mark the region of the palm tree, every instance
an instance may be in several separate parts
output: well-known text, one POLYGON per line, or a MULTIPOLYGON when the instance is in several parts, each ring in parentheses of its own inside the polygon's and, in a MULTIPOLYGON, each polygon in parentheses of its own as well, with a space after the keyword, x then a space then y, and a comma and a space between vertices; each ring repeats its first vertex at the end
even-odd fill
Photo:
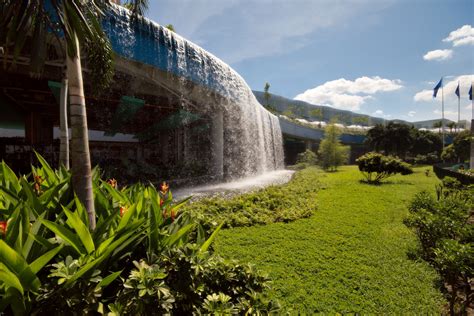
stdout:
POLYGON ((433 123, 433 128, 439 128, 439 133, 441 133, 442 121, 437 121, 433 123))
MULTIPOLYGON (((37 54, 37 52, 46 51, 45 47, 48 42, 56 41, 61 47, 65 47, 66 72, 68 81, 70 110, 70 119, 72 132, 71 139, 72 180, 74 191, 87 210, 89 219, 89 229, 94 230, 96 225, 88 135, 86 107, 83 84, 81 58, 81 47, 87 50, 93 58, 90 62, 92 72, 100 75, 95 79, 103 79, 94 84, 105 84, 111 80, 113 74, 112 61, 112 51, 110 43, 102 30, 99 19, 105 8, 111 5, 110 0, 3 0, 0 4, 0 46, 4 48, 5 59, 12 52, 14 63, 30 35, 32 39, 32 58, 30 62, 32 71, 39 73, 46 59, 46 54, 37 54), (46 32, 48 28, 53 30, 53 34, 46 32)), ((142 14, 147 5, 147 0, 135 0, 130 3, 133 15, 142 14)))
POLYGON ((448 124, 447 122, 447 126, 450 130, 450 133, 452 133, 453 129, 455 129, 457 126, 458 125, 454 122, 449 122, 448 124))

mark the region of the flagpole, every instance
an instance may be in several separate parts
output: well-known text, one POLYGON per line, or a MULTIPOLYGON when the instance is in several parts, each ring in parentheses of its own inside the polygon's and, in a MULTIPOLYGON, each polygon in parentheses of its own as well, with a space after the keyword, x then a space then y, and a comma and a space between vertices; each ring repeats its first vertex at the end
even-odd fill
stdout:
POLYGON ((471 139, 470 158, 470 169, 474 169, 474 97, 472 97, 472 91, 474 84, 474 82, 471 82, 471 104, 472 108, 471 125, 471 139))
MULTIPOLYGON (((460 129, 460 93, 458 96, 458 119, 457 130, 459 133, 460 129)), ((459 80, 458 82, 458 90, 460 86, 459 84, 459 80)))
POLYGON ((444 86, 445 85, 441 84, 442 94, 442 147, 444 152, 445 144, 445 137, 444 120, 444 86))

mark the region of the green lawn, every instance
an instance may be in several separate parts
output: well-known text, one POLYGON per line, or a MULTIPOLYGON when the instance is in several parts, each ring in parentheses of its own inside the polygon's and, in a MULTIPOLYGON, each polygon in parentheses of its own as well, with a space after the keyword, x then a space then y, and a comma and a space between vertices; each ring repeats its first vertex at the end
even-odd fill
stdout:
POLYGON ((286 224, 278 223, 262 226, 244 227, 222 230, 216 243, 217 252, 224 256, 254 263, 261 269, 269 273, 274 281, 269 295, 295 311, 311 313, 320 312, 408 313, 439 313, 444 301, 436 286, 436 273, 424 262, 414 262, 407 257, 407 252, 416 242, 414 234, 407 229, 402 222, 407 213, 406 205, 414 194, 424 189, 432 191, 438 180, 432 173, 430 177, 423 175, 424 168, 415 169, 415 173, 408 176, 396 176, 388 179, 384 185, 376 186, 360 183, 361 176, 355 166, 348 166, 335 173, 325 173, 316 169, 307 169, 300 172, 318 173, 322 188, 316 196, 318 208, 312 217, 286 224))

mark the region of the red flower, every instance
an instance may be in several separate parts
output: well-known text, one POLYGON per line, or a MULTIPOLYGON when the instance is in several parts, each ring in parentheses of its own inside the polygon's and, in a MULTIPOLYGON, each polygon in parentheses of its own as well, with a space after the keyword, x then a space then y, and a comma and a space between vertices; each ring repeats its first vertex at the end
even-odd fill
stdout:
POLYGON ((172 209, 171 212, 171 220, 174 221, 176 214, 174 209, 172 209))
POLYGON ((164 200, 162 199, 160 199, 160 207, 162 207, 164 203, 164 200))
POLYGON ((7 228, 8 224, 7 226, 7 221, 0 221, 0 235, 1 233, 4 237, 6 236, 7 228))

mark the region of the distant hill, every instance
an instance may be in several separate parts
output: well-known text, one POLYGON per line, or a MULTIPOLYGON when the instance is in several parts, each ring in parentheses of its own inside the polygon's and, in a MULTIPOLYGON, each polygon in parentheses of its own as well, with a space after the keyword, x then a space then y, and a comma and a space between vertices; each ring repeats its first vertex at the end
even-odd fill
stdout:
MULTIPOLYGON (((384 119, 363 114, 355 113, 351 111, 337 109, 332 107, 320 105, 316 105, 303 101, 290 99, 280 96, 274 94, 270 94, 270 105, 274 107, 277 112, 284 114, 289 111, 297 118, 302 118, 311 121, 324 121, 328 122, 332 119, 336 117, 338 122, 347 125, 366 125, 384 124, 384 119), (313 111, 318 108, 320 110, 313 111)), ((388 123, 389 121, 403 124, 411 125, 417 128, 432 128, 434 123, 441 119, 412 122, 396 119, 392 120, 386 120, 388 123)), ((252 91, 261 104, 265 104, 264 93, 261 91, 252 91)), ((452 121, 445 118, 445 124, 452 121)))

